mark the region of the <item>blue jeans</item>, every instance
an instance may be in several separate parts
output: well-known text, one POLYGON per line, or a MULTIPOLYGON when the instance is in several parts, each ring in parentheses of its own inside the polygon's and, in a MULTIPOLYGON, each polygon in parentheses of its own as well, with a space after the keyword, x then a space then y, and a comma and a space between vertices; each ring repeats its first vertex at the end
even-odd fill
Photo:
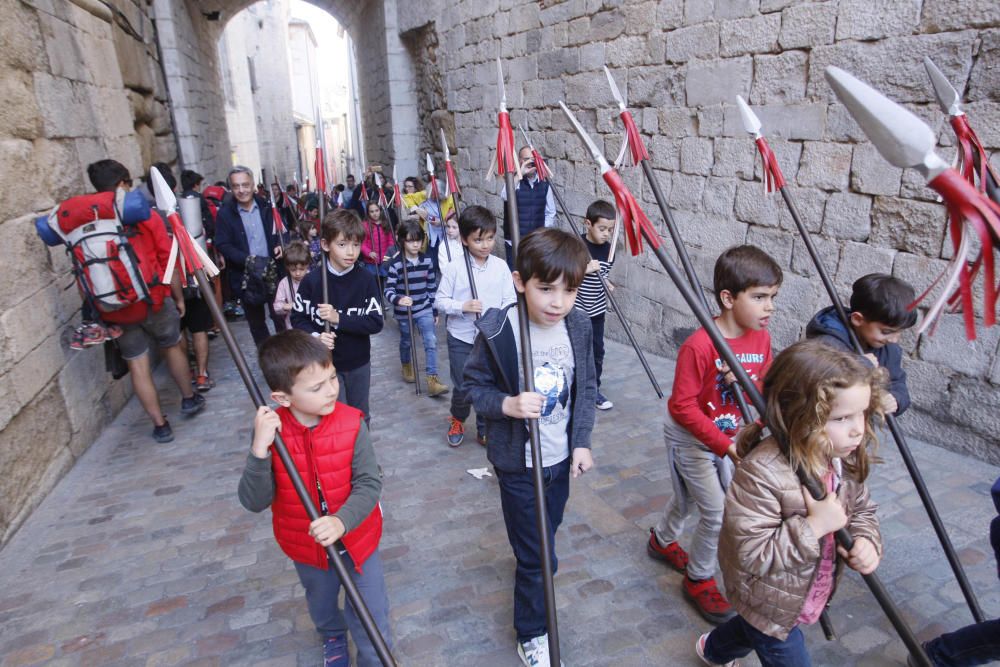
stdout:
MULTIPOLYGON (((536 508, 532 469, 521 472, 507 472, 495 469, 500 488, 502 509, 509 541, 516 559, 514 598, 514 624, 518 641, 526 641, 545 634, 547 630, 540 542, 536 524, 536 508)), ((570 458, 543 469, 543 474, 553 575, 558 567, 555 549, 555 533, 562 521, 569 494, 570 458)))
POLYGON ((758 630, 738 615, 711 632, 706 642, 704 653, 706 659, 713 663, 722 664, 748 655, 751 651, 755 651, 763 667, 811 667, 811 660, 805 646, 804 636, 798 626, 792 629, 786 640, 779 640, 758 630))
MULTIPOLYGON (((425 353, 427 375, 437 375, 436 348, 436 336, 433 310, 429 308, 412 315, 415 327, 419 330, 425 353)), ((397 318, 400 334, 399 350, 401 363, 406 364, 411 362, 411 335, 409 323, 409 319, 405 313, 401 315, 397 313, 397 318)))
POLYGON ((970 667, 989 663, 994 660, 1000 660, 1000 619, 967 626, 953 632, 944 634, 926 643, 925 648, 933 664, 939 667, 970 667))
MULTIPOLYGON (((317 630, 324 639, 340 636, 349 630, 357 648, 357 664, 361 667, 375 667, 381 665, 374 648, 349 601, 345 601, 345 609, 341 611, 338 601, 341 583, 333 567, 326 570, 295 562, 296 571, 304 588, 309 612, 317 630)), ((392 645, 389 621, 389 605, 385 586, 383 569, 377 549, 364 563, 360 575, 355 569, 353 561, 347 553, 341 554, 342 560, 372 616, 379 631, 391 650, 392 645)))

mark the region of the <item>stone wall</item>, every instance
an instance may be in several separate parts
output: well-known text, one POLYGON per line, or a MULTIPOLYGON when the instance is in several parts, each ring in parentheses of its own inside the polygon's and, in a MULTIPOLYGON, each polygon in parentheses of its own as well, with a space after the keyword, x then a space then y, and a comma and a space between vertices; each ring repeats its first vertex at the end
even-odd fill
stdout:
MULTIPOLYGON (((950 247, 944 236, 945 212, 915 171, 903 173, 884 162, 837 102, 823 79, 823 69, 832 63, 855 73, 924 117, 939 133, 946 157, 953 155, 951 131, 936 104, 921 61, 927 54, 966 96, 968 114, 990 151, 1000 149, 1000 4, 989 0, 936 0, 888 2, 844 0, 810 3, 782 0, 678 0, 627 2, 610 0, 468 0, 435 7, 448 110, 455 115, 459 167, 467 199, 499 211, 498 184, 482 184, 496 136, 496 54, 502 55, 513 122, 528 121, 576 216, 596 197, 609 198, 609 192, 556 104, 564 99, 612 159, 620 149, 620 122, 601 67, 607 63, 627 97, 702 282, 710 287, 713 260, 725 247, 746 242, 764 247, 787 271, 772 329, 777 350, 798 339, 811 315, 829 302, 779 196, 763 197, 754 144, 742 130, 734 98, 741 93, 757 110, 802 214, 843 297, 855 279, 871 271, 891 272, 923 290, 944 267, 950 247)), ((982 330, 978 341, 965 343, 958 315, 944 317, 935 337, 906 335, 903 342, 915 407, 901 422, 910 433, 997 462, 996 434, 1000 429, 998 329, 982 330)), ((644 347, 671 355, 695 325, 692 315, 649 253, 634 259, 622 251, 613 273, 618 297, 644 347)), ((660 217, 640 173, 629 169, 624 178, 656 221, 660 217)), ((622 338, 617 324, 609 324, 611 335, 622 338)))
POLYGON ((132 390, 127 380, 113 384, 105 373, 101 348, 78 352, 69 351, 67 330, 79 320, 80 299, 68 272, 69 266, 62 249, 48 250, 34 234, 33 217, 47 212, 66 197, 92 190, 84 171, 88 163, 106 157, 116 158, 138 176, 152 160, 173 161, 175 156, 165 92, 156 55, 153 27, 145 1, 119 0, 117 16, 102 3, 85 0, 5 0, 0 31, 0 85, 5 102, 0 111, 0 192, 4 192, 5 208, 0 221, 0 243, 4 261, 0 263, 0 470, 0 541, 1 545, 123 404, 132 390))

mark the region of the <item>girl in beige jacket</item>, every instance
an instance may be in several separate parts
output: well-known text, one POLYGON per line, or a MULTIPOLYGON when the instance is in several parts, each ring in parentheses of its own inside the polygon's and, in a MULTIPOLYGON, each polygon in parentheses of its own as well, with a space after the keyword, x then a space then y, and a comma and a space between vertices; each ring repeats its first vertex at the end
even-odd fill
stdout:
POLYGON ((802 341, 779 353, 765 378, 766 421, 773 433, 761 441, 762 427, 751 424, 739 437, 738 452, 741 459, 727 493, 719 547, 719 560, 731 604, 739 615, 698 640, 695 651, 707 665, 736 665, 736 659, 755 650, 763 666, 808 667, 811 663, 799 625, 815 623, 832 595, 843 563, 865 575, 876 569, 883 549, 873 502, 864 483, 876 442, 873 424, 880 415, 881 375, 855 356, 814 341, 802 341), (815 501, 800 484, 794 471, 798 466, 823 483, 829 493, 823 501, 815 501), (844 526, 855 540, 850 553, 835 544, 833 533, 844 526))

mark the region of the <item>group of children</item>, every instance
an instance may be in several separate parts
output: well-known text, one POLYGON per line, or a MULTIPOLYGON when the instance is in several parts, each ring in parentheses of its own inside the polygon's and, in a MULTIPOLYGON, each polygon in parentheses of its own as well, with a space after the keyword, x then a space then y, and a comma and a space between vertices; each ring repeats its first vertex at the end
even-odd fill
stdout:
MULTIPOLYGON (((378 501, 381 484, 369 438, 370 336, 383 328, 382 297, 393 303, 400 326, 400 357, 405 381, 413 380, 408 313, 423 336, 429 382, 437 377, 434 323, 444 314, 452 383, 447 444, 459 446, 473 405, 476 410, 476 434, 496 472, 505 525, 516 562, 513 602, 517 654, 528 667, 550 664, 527 419, 538 419, 552 564, 556 567, 555 538, 569 496, 569 481, 592 468, 591 442, 596 410, 612 407, 600 391, 605 303, 596 273, 609 271, 608 248, 615 212, 607 202, 596 202, 587 210, 586 237, 552 228, 535 230, 520 240, 513 272, 493 253, 497 224, 488 209, 470 205, 447 230, 448 253, 440 259, 440 280, 422 249, 423 232, 417 223, 401 223, 396 241, 401 251, 390 266, 381 293, 372 273, 357 269, 367 232, 354 212, 335 210, 322 223, 323 268, 306 274, 290 271, 290 298, 281 298, 294 330, 274 336, 260 350, 260 363, 279 408, 258 410, 253 443, 240 486, 240 502, 255 512, 272 505, 276 540, 296 564, 313 621, 324 640, 325 665, 347 665, 346 632, 353 633, 360 665, 378 664, 374 650, 349 606, 346 620, 335 604, 340 583, 329 567, 322 547, 333 545, 343 553, 384 638, 391 642, 387 601, 377 547, 383 519, 378 501), (279 428, 324 517, 309 522, 269 445, 279 428), (523 391, 517 299, 525 300, 533 359, 535 392, 523 391), (403 261, 407 262, 409 295, 399 291, 403 261), (327 281, 329 302, 322 301, 322 279, 327 281)), ((864 574, 874 571, 883 555, 876 510, 866 486, 880 415, 903 412, 909 403, 898 340, 901 332, 914 324, 912 287, 889 275, 873 274, 854 282, 847 324, 831 308, 820 311, 807 327, 807 337, 773 357, 768 330, 783 277, 780 266, 761 249, 746 245, 725 250, 714 266, 714 296, 721 313, 714 322, 765 399, 767 432, 758 421, 745 425, 735 399, 734 377, 702 328, 681 345, 663 430, 674 493, 645 545, 650 556, 685 574, 680 591, 716 629, 697 638, 694 651, 707 665, 729 665, 754 650, 767 665, 809 665, 800 625, 815 623, 830 600, 842 563, 864 574), (802 468, 829 492, 824 500, 814 500, 800 485, 795 470, 802 468), (689 551, 679 545, 686 517, 695 506, 700 516, 689 551), (836 545, 833 534, 844 527, 855 540, 850 552, 836 545), (721 567, 728 600, 714 580, 721 567), (853 353, 852 334, 868 353, 853 353)))

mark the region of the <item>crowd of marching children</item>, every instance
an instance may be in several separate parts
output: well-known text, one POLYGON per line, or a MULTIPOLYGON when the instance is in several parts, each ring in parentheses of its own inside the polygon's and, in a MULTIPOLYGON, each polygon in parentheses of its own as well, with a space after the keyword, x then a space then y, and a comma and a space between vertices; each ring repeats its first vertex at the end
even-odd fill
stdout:
MULTIPOLYGON (((551 561, 556 567, 555 538, 569 496, 570 482, 594 466, 591 444, 596 412, 614 407, 601 391, 606 297, 600 278, 610 275, 615 208, 599 200, 587 207, 584 235, 557 229, 548 184, 534 173, 529 151, 522 154, 522 178, 514 194, 520 214, 520 245, 507 251, 507 263, 494 254, 497 218, 482 206, 457 207, 412 176, 404 180, 400 203, 375 169, 334 189, 326 216, 319 221, 320 194, 298 191, 297 185, 256 186, 250 169, 234 166, 225 182, 203 189, 200 174, 182 172, 183 194, 204 201, 203 225, 212 257, 226 270, 214 286, 229 315, 246 317, 276 409, 260 407, 239 491, 240 502, 251 511, 272 510, 275 539, 295 564, 313 621, 324 642, 325 666, 349 665, 347 632, 354 636, 358 665, 378 665, 378 656, 352 607, 338 608, 339 580, 324 549, 338 548, 381 634, 391 644, 388 599, 377 548, 382 530, 381 475, 370 440, 371 336, 382 332, 387 301, 400 330, 399 360, 403 382, 419 381, 415 337, 422 341, 428 395, 451 394, 442 436, 452 448, 464 442, 466 420, 475 408, 476 438, 496 472, 504 521, 516 563, 513 600, 516 653, 528 667, 549 665, 541 547, 535 520, 535 494, 526 420, 538 420, 551 561), (322 517, 310 521, 271 445, 279 429, 322 517), (536 391, 523 391, 517 298, 525 301, 536 391), (439 320, 444 317, 451 387, 440 381, 436 347, 439 320)), ((898 339, 914 322, 912 287, 892 276, 873 273, 854 282, 848 323, 827 307, 809 322, 805 339, 774 355, 768 331, 783 278, 781 267, 760 248, 744 245, 725 250, 715 262, 713 288, 719 330, 765 398, 769 433, 758 423, 744 424, 735 403, 733 375, 701 328, 682 344, 664 419, 664 437, 674 493, 644 545, 649 556, 684 574, 680 592, 715 629, 696 638, 694 650, 706 665, 728 665, 754 651, 765 665, 810 665, 801 626, 815 623, 828 605, 843 565, 865 574, 876 570, 884 551, 875 508, 865 484, 873 459, 877 419, 885 413, 903 414, 910 403, 898 339), (795 469, 810 472, 830 493, 820 502, 802 490, 795 469), (686 518, 695 508, 699 518, 689 545, 680 545, 686 518), (855 541, 849 552, 836 544, 833 534, 845 527, 855 541), (857 336, 867 354, 854 354, 850 336, 857 336), (714 578, 721 568, 726 595, 714 578)), ((182 414, 202 411, 210 382, 207 339, 215 326, 197 296, 178 283, 155 284, 169 262, 170 237, 150 210, 130 241, 155 292, 150 301, 107 314, 88 304, 89 323, 77 334, 88 341, 114 337, 161 443, 173 438, 150 379, 148 338, 160 348, 183 397, 182 414), (183 329, 192 337, 192 379, 183 329)), ((997 657, 997 621, 939 637, 925 645, 936 665, 974 665, 968 655, 997 657)), ((95 189, 120 197, 131 188, 131 177, 121 164, 105 159, 88 169, 95 189)), ((1000 552, 1000 524, 992 539, 1000 552)))

